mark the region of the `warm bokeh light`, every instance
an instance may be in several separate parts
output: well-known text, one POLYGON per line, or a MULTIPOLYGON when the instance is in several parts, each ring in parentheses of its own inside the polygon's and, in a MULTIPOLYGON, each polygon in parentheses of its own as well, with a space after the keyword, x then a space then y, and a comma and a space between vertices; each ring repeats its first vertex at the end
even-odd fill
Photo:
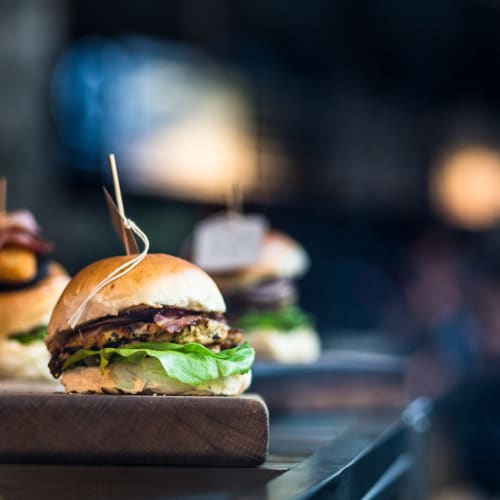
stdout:
POLYGON ((210 203, 224 203, 233 185, 237 184, 244 194, 244 200, 265 200, 271 198, 275 200, 287 196, 294 185, 294 177, 287 165, 285 154, 277 143, 267 140, 262 142, 258 151, 255 138, 237 118, 229 116, 223 117, 200 113, 185 118, 178 123, 164 127, 134 143, 129 146, 129 157, 132 168, 128 171, 129 181, 136 187, 141 187, 157 194, 210 203))
POLYGON ((143 140, 137 147, 137 161, 142 167, 140 171, 141 179, 136 179, 160 193, 170 193, 176 196, 205 201, 220 201, 224 199, 230 186, 237 182, 244 191, 253 189, 257 181, 257 163, 256 152, 249 137, 229 123, 216 123, 208 117, 192 117, 177 125, 159 131, 143 140))
POLYGON ((471 146, 456 151, 446 156, 431 175, 430 188, 432 200, 437 210, 448 222, 463 228, 473 230, 480 230, 493 226, 500 217, 500 152, 481 146, 471 146))

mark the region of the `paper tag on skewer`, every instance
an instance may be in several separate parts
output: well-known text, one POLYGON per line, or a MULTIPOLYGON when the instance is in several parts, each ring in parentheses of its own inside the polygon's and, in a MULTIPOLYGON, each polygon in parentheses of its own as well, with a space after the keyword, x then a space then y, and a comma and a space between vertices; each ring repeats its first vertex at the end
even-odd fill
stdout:
POLYGON ((258 215, 243 215, 224 212, 212 216, 200 222, 194 230, 193 239, 193 261, 202 268, 209 272, 230 272, 254 264, 258 259, 263 238, 268 226, 266 219, 258 215))
POLYGON ((103 187, 104 194, 113 227, 118 237, 122 243, 127 254, 135 254, 139 253, 139 248, 137 242, 133 233, 130 229, 126 227, 117 207, 108 191, 103 187))

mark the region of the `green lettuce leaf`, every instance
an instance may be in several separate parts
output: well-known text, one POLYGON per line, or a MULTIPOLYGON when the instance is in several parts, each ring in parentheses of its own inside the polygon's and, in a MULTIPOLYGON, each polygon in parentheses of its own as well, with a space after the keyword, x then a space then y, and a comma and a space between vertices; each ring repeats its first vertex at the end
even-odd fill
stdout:
POLYGON ((43 341, 47 334, 47 326, 41 326, 32 330, 24 332, 19 333, 9 336, 9 339, 16 341, 22 344, 28 344, 32 343, 36 341, 43 341))
POLYGON ((166 375, 194 387, 204 382, 236 374, 243 374, 249 371, 254 361, 255 353, 253 348, 246 343, 234 348, 224 350, 216 354, 200 344, 195 343, 181 344, 176 344, 165 342, 147 342, 131 344, 124 347, 114 348, 109 347, 98 350, 82 349, 76 352, 66 360, 62 367, 63 371, 78 365, 99 365, 102 372, 109 363, 120 362, 137 363, 147 357, 154 358, 158 360, 166 375))
POLYGON ((310 326, 312 322, 309 316, 297 306, 290 305, 280 309, 269 311, 248 311, 240 318, 236 325, 237 327, 248 331, 259 328, 274 329, 284 331, 290 331, 303 326, 310 326))

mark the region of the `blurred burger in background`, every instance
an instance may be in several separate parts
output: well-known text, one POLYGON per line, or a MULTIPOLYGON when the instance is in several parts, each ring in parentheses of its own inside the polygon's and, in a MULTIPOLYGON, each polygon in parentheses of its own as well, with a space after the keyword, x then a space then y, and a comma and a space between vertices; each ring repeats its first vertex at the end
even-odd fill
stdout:
POLYGON ((52 310, 69 279, 64 269, 49 258, 54 246, 40 238, 40 229, 32 214, 26 210, 8 213, 0 211, 0 377, 13 378, 52 379, 48 367, 49 355, 43 341, 47 332, 47 326, 52 310))
POLYGON ((228 307, 228 316, 233 325, 245 331, 247 340, 255 349, 257 359, 289 363, 303 363, 315 361, 320 356, 320 342, 311 319, 299 306, 297 287, 294 281, 305 273, 309 266, 309 259, 304 249, 298 242, 281 232, 272 229, 264 236, 257 261, 252 265, 234 272, 211 274, 225 296, 228 307))

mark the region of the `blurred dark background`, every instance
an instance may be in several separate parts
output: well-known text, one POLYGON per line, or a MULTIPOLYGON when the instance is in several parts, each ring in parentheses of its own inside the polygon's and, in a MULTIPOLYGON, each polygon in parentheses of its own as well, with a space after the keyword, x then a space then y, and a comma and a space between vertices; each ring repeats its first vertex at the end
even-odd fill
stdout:
POLYGON ((149 234, 153 250, 177 254, 198 220, 222 208, 229 185, 237 181, 244 190, 246 211, 265 213, 273 225, 300 240, 311 256, 312 268, 300 283, 302 305, 314 315, 325 342, 339 333, 381 332, 412 345, 430 343, 450 368, 473 374, 494 371, 500 352, 500 236, 497 225, 500 214, 500 4, 493 0, 460 0, 389 2, 246 0, 167 1, 141 0, 0 0, 0 174, 9 177, 8 209, 30 208, 41 222, 46 236, 57 243, 56 256, 72 273, 95 259, 122 251, 109 223, 100 185, 111 186, 105 156, 116 153, 125 194, 127 213, 149 234))
MULTIPOLYGON (((315 316, 321 329, 412 329, 427 321, 408 297, 416 285, 425 299, 444 283, 425 278, 443 248, 458 262, 448 278, 459 289, 463 280, 484 279, 497 264, 498 172, 500 73, 495 63, 500 47, 500 5, 491 1, 395 2, 235 2, 212 0, 201 5, 193 1, 1 1, 0 155, 3 174, 9 175, 9 208, 31 207, 42 223, 47 236, 57 242, 57 257, 73 272, 94 259, 121 251, 107 221, 100 185, 110 185, 105 155, 116 152, 126 195, 128 214, 149 233, 154 251, 177 252, 198 219, 223 207, 227 186, 236 179, 245 188, 246 210, 264 212, 273 225, 299 239, 311 255, 312 268, 301 284, 302 302, 315 316)), ((436 292, 443 302, 453 299, 436 292)))
POLYGON ((499 122, 500 73, 495 63, 500 47, 500 5, 491 1, 396 2, 291 2, 166 1, 4 1, 0 2, 1 45, 1 166, 9 178, 9 208, 31 207, 43 224, 47 236, 57 242, 57 257, 73 272, 90 261, 120 250, 106 219, 100 185, 109 183, 105 155, 115 151, 125 185, 128 213, 148 232, 154 250, 176 253, 198 219, 222 207, 227 184, 235 178, 244 186, 247 210, 265 212, 272 224, 299 239, 311 255, 313 267, 302 283, 302 302, 316 317, 321 328, 379 328, 407 307, 404 288, 416 271, 411 256, 421 251, 426 239, 439 237, 466 260, 477 245, 495 246, 498 188, 496 183, 499 122), (470 195, 469 168, 486 164, 483 183, 493 192, 470 195), (452 156, 471 153, 442 183, 433 199, 432 180, 439 168, 461 161, 452 156))

